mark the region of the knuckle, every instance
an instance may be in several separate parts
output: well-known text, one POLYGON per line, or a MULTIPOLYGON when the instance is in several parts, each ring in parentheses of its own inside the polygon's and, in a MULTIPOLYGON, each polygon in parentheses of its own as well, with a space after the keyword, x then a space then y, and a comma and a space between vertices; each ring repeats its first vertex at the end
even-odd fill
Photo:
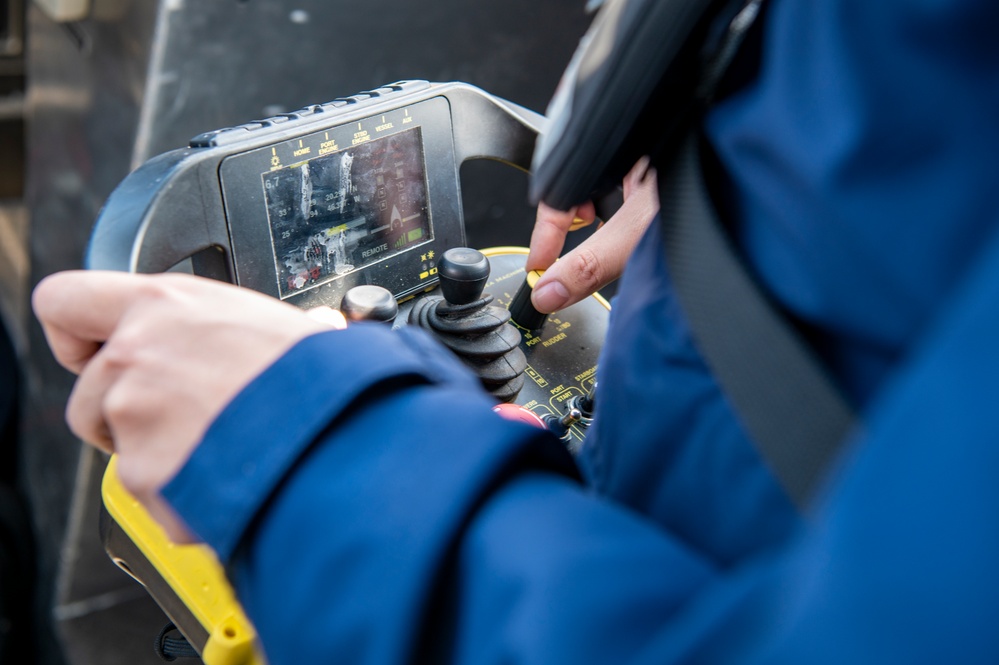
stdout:
POLYGON ((109 453, 113 445, 107 426, 101 418, 98 410, 92 408, 74 391, 67 403, 65 414, 66 423, 72 433, 80 439, 93 445, 109 453))
POLYGON ((145 315, 160 316, 167 316, 170 308, 184 300, 191 287, 192 276, 176 273, 168 273, 149 276, 138 284, 137 289, 139 308, 145 315))
POLYGON ((548 243, 558 242, 558 239, 562 238, 567 232, 567 225, 562 225, 551 219, 546 219, 541 221, 536 225, 537 229, 548 243))
POLYGON ((130 406, 129 401, 117 396, 113 391, 106 396, 102 406, 102 410, 106 420, 113 426, 127 419, 130 411, 130 406))
POLYGON ((125 424, 130 422, 136 409, 137 396, 134 390, 129 390, 120 383, 106 393, 101 408, 104 419, 112 429, 119 429, 125 424))
POLYGON ((574 215, 573 213, 560 211, 548 208, 539 209, 539 213, 536 219, 536 223, 545 226, 549 227, 555 232, 565 233, 572 222, 574 215))
POLYGON ((139 301, 156 301, 164 299, 169 295, 171 280, 168 278, 173 275, 151 275, 136 283, 135 290, 135 294, 139 301))
POLYGON ((100 351, 100 357, 109 372, 119 373, 135 365, 142 348, 140 334, 132 327, 122 325, 100 351))
POLYGON ((604 271, 602 263, 598 255, 590 249, 585 247, 581 247, 573 258, 571 268, 576 282, 586 289, 590 289, 597 288, 602 285, 604 271))

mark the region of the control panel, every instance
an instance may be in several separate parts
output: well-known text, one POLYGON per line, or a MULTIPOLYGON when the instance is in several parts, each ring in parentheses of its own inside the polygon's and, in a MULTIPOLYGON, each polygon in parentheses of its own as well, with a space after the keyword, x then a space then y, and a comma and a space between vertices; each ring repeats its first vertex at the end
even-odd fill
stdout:
MULTIPOLYGON (((465 84, 404 81, 297 111, 195 136, 187 147, 154 158, 128 176, 109 198, 95 225, 85 260, 87 268, 157 273, 185 265, 195 274, 239 284, 307 309, 321 304, 341 309, 349 320, 374 320, 394 327, 419 325, 457 355, 497 400, 497 413, 550 429, 572 452, 580 448, 592 419, 598 357, 606 331, 610 306, 597 295, 548 317, 530 306, 530 291, 538 274, 525 274, 526 249, 505 247, 480 250, 466 247, 459 176, 461 163, 471 159, 494 159, 527 171, 544 117, 465 84)), ((113 463, 104 478, 103 493, 107 516, 102 527, 107 551, 117 564, 142 582, 207 663, 263 662, 253 646, 253 633, 210 550, 174 545, 116 479, 113 463)))
MULTIPOLYGON (((492 297, 492 304, 510 312, 510 324, 519 334, 519 347, 525 358, 522 384, 515 399, 516 404, 533 413, 574 452, 581 446, 591 419, 598 357, 607 330, 609 306, 600 296, 592 297, 554 314, 531 317, 514 306, 517 295, 528 283, 524 268, 527 252, 525 248, 501 247, 483 250, 492 270, 484 286, 484 293, 492 297), (579 415, 573 416, 572 409, 577 409, 579 415)), ((397 320, 408 316, 408 312, 420 304, 416 303, 404 303, 397 320)))

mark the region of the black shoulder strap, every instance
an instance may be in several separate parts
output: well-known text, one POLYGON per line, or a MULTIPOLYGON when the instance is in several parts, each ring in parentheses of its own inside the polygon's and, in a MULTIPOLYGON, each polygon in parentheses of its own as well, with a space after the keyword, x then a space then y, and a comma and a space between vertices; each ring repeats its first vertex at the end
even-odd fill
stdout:
POLYGON ((670 170, 661 174, 660 191, 663 233, 668 269, 697 344, 712 371, 763 456, 795 504, 804 509, 854 423, 854 413, 829 378, 813 352, 763 294, 735 252, 717 218, 704 183, 696 131, 681 146, 670 170))

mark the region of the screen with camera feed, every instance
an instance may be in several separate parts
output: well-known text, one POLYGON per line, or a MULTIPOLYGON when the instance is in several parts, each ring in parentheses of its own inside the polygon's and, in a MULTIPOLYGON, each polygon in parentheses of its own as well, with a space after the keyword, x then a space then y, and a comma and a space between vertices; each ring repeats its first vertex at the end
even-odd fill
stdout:
POLYGON ((287 297, 331 281, 433 239, 433 226, 430 218, 421 129, 414 128, 330 154, 261 174, 281 298, 287 297))

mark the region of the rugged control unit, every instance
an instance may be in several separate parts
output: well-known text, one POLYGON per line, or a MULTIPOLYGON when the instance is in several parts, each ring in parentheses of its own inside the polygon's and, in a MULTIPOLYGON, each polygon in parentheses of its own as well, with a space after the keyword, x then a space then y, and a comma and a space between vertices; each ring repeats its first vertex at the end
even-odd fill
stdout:
MULTIPOLYGON (((494 159, 527 171, 544 117, 466 84, 404 81, 329 102, 193 137, 189 146, 154 158, 128 176, 111 195, 97 220, 86 255, 87 268, 149 273, 180 269, 245 286, 301 307, 325 305, 341 309, 349 320, 376 320, 392 326, 419 325, 428 329, 477 372, 483 383, 504 405, 499 414, 549 426, 573 451, 581 445, 590 422, 597 360, 607 327, 609 305, 596 296, 548 317, 535 311, 523 294, 538 276, 524 274, 527 249, 503 247, 478 251, 466 247, 458 167, 469 159, 494 159)), ((174 545, 118 480, 113 459, 103 481, 105 546, 112 559, 144 585, 208 664, 261 663, 253 631, 212 552, 207 547, 174 545)))

